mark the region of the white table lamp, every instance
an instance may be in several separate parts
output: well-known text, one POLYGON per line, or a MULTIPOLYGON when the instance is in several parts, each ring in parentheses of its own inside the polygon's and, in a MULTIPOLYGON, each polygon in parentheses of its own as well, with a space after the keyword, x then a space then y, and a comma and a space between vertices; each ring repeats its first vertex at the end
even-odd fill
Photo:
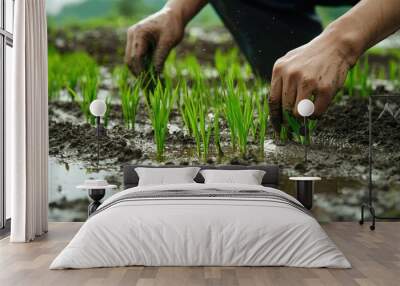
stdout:
POLYGON ((99 169, 100 147, 99 142, 100 136, 101 136, 105 135, 104 128, 101 124, 101 117, 105 117, 104 116, 107 110, 107 106, 104 100, 99 99, 95 99, 97 100, 92 101, 89 107, 91 113, 96 119, 96 126, 97 146, 97 169, 99 172, 99 169))
POLYGON ((304 142, 305 154, 304 159, 305 157, 305 163, 307 163, 307 141, 306 143, 307 135, 307 117, 309 117, 314 114, 315 108, 314 104, 311 100, 307 99, 303 99, 298 103, 297 110, 300 115, 304 118, 304 138, 305 138, 304 142))

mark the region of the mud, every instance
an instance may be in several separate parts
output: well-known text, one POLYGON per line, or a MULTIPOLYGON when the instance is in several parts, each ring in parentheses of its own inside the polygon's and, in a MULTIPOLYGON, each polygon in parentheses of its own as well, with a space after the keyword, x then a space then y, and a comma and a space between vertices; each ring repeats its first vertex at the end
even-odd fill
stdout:
MULTIPOLYGON (((50 29, 48 35, 48 41, 49 45, 55 47, 59 52, 64 53, 79 51, 85 51, 95 58, 99 64, 107 66, 113 66, 117 64, 123 64, 123 60, 125 51, 127 29, 123 28, 118 29, 102 27, 90 30, 83 30, 78 27, 72 27, 68 29, 50 29)), ((211 28, 207 29, 191 28, 186 30, 184 40, 180 43, 176 49, 177 55, 179 57, 189 54, 194 54, 201 64, 213 63, 214 59, 214 55, 217 49, 224 51, 230 50, 231 48, 235 47, 235 43, 227 30, 222 27, 220 28, 211 28)))
MULTIPOLYGON (((253 142, 249 142, 249 154, 244 158, 232 153, 229 143, 229 134, 226 126, 222 126, 221 133, 224 155, 223 159, 218 157, 211 143, 211 153, 206 164, 261 164, 266 162, 281 165, 286 173, 297 174, 315 174, 331 177, 339 176, 364 178, 367 174, 368 160, 368 109, 366 100, 353 98, 344 100, 341 104, 333 105, 319 121, 313 137, 313 142, 309 149, 309 161, 306 165, 303 160, 303 146, 296 143, 290 142, 284 146, 273 145, 272 130, 268 130, 264 154, 260 154, 258 146, 253 142)), ((100 138, 100 169, 114 168, 129 163, 160 164, 156 160, 152 129, 144 106, 140 106, 135 131, 127 129, 123 126, 121 110, 117 105, 112 107, 110 125, 107 129, 107 136, 100 138)), ((50 103, 49 107, 50 121, 50 155, 64 161, 80 161, 85 163, 89 169, 97 167, 97 142, 94 127, 87 124, 79 124, 85 120, 80 115, 80 111, 74 104, 67 102, 50 103), (74 122, 63 120, 65 114, 77 116, 74 122)), ((397 183, 400 178, 400 124, 388 115, 384 115, 380 120, 374 123, 374 165, 376 176, 383 185, 397 183)), ((178 112, 175 110, 172 114, 166 143, 167 149, 164 164, 183 165, 204 163, 197 159, 195 151, 195 143, 192 138, 188 137, 178 112)), ((382 109, 376 107, 373 112, 373 118, 377 118, 382 109)), ((377 106, 381 106, 385 104, 378 101, 377 106)))

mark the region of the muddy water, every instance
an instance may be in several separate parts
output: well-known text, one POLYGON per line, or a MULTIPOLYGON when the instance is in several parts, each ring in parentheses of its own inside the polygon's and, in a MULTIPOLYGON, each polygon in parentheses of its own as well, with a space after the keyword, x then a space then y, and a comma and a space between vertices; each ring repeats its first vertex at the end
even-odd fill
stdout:
MULTIPOLYGON (((120 187, 115 191, 107 191, 106 198, 117 192, 122 190, 122 172, 119 165, 108 164, 108 167, 103 166, 102 170, 98 173, 82 162, 77 162, 71 161, 70 164, 53 157, 49 157, 49 184, 50 188, 49 193, 50 206, 49 219, 53 221, 84 221, 87 217, 86 213, 89 202, 85 191, 77 190, 76 186, 82 183, 85 179, 92 178, 105 178, 111 183, 116 184, 120 187)), ((331 174, 327 174, 326 170, 319 172, 315 169, 307 171, 288 168, 282 165, 282 173, 280 183, 282 190, 290 194, 295 195, 295 186, 293 182, 289 180, 289 176, 294 175, 317 175, 322 176, 323 180, 316 183, 313 212, 318 220, 324 222, 328 221, 351 220, 358 220, 360 211, 359 206, 365 197, 367 189, 367 179, 360 177, 345 177, 340 171, 336 177, 331 174)), ((393 185, 382 188, 377 188, 376 203, 378 213, 384 215, 400 214, 400 202, 399 195, 400 189, 399 185, 393 185)), ((269 158, 273 161, 271 154, 272 147, 268 144, 268 148, 266 152, 266 162, 269 158)), ((273 155, 273 157, 279 156, 275 149, 273 155)), ((310 153, 311 161, 315 154, 310 153)))
MULTIPOLYGON (((367 192, 368 172, 368 134, 365 101, 352 100, 343 104, 332 106, 326 115, 319 122, 313 138, 313 142, 309 149, 309 162, 304 164, 304 147, 295 143, 288 143, 283 146, 276 146, 271 138, 272 130, 268 130, 264 147, 265 153, 260 156, 256 142, 248 142, 249 154, 244 158, 240 157, 231 150, 228 130, 226 126, 221 126, 221 139, 224 156, 221 160, 217 156, 212 145, 208 162, 201 162, 196 158, 194 142, 186 133, 178 112, 173 112, 169 126, 164 164, 170 165, 223 164, 241 164, 246 165, 269 164, 278 164, 282 169, 281 190, 294 195, 294 183, 288 180, 288 176, 321 176, 323 180, 317 183, 313 211, 319 221, 342 220, 357 220, 360 212, 359 207, 367 192)), ((144 108, 139 109, 135 133, 123 127, 121 112, 117 105, 113 107, 106 138, 102 138, 100 172, 96 172, 96 140, 94 128, 87 124, 82 124, 84 120, 76 106, 70 103, 50 104, 49 118, 50 140, 50 171, 49 175, 50 185, 50 219, 60 221, 81 221, 86 219, 86 210, 89 202, 85 192, 76 190, 76 186, 88 178, 106 178, 110 182, 121 185, 122 177, 121 166, 126 163, 149 165, 159 164, 155 159, 155 146, 151 127, 144 108)), ((381 123, 376 122, 374 132, 374 166, 373 175, 376 205, 378 214, 391 216, 400 215, 400 147, 398 143, 400 139, 400 124, 395 124, 392 118, 381 117, 381 123)), ((375 118, 379 116, 379 108, 374 111, 375 118)))

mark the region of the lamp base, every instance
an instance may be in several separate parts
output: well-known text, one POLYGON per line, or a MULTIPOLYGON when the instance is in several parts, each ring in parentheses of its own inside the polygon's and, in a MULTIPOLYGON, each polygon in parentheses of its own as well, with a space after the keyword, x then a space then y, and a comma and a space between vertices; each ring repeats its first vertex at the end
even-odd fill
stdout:
POLYGON ((104 197, 105 193, 105 189, 89 189, 88 192, 89 197, 94 201, 88 206, 88 216, 89 216, 97 210, 97 209, 101 204, 100 200, 104 197))

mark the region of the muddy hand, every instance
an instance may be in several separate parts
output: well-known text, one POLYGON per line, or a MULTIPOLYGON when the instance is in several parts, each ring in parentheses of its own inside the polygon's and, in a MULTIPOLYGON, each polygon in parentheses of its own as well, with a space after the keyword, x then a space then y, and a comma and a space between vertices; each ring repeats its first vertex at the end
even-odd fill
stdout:
POLYGON ((125 62, 129 67, 133 74, 137 76, 148 69, 152 64, 157 73, 161 73, 165 61, 169 53, 182 39, 184 32, 184 25, 179 16, 171 9, 166 7, 129 28, 127 34, 127 42, 125 54, 125 62))
POLYGON ((336 46, 332 38, 327 35, 322 34, 307 44, 289 52, 275 63, 273 70, 271 86, 271 92, 269 100, 271 115, 271 122, 276 132, 280 132, 282 120, 282 110, 288 110, 298 117, 297 105, 303 99, 308 98, 314 100, 315 108, 314 117, 318 117, 326 111, 333 97, 344 82, 351 63, 344 57, 340 47, 336 46))

